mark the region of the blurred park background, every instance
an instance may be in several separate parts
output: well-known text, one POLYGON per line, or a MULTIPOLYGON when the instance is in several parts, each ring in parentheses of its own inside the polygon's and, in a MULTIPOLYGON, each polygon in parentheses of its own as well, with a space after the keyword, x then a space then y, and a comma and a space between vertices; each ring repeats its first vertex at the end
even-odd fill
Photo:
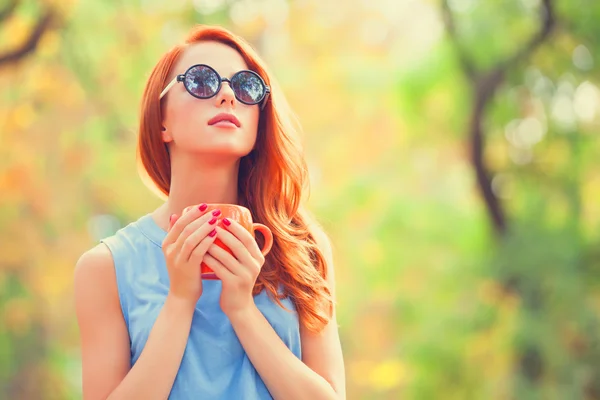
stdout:
POLYGON ((157 207, 161 203, 138 178, 135 161, 136 125, 142 88, 154 63, 196 23, 221 24, 248 39, 275 73, 304 129, 304 143, 313 181, 309 204, 330 235, 335 246, 339 321, 346 362, 348 399, 600 399, 600 59, 600 2, 594 0, 149 0, 1 0, 0 13, 0 399, 76 399, 81 397, 79 346, 72 294, 73 268, 79 256, 99 240, 157 207))

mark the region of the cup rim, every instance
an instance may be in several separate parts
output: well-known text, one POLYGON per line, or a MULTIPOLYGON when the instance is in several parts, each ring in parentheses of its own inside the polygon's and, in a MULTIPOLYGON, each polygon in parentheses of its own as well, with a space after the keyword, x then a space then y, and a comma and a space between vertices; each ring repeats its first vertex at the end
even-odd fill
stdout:
POLYGON ((247 212, 252 216, 252 213, 250 209, 244 206, 236 204, 228 203, 204 203, 209 207, 215 208, 222 209, 223 207, 236 208, 242 209, 242 211, 247 212))
POLYGON ((239 208, 243 210, 241 211, 248 212, 252 218, 252 213, 250 209, 249 208, 242 205, 231 203, 200 203, 194 205, 188 206, 184 208, 184 213, 188 211, 193 207, 197 206, 200 204, 205 204, 209 207, 216 208, 228 207, 235 208, 239 208))

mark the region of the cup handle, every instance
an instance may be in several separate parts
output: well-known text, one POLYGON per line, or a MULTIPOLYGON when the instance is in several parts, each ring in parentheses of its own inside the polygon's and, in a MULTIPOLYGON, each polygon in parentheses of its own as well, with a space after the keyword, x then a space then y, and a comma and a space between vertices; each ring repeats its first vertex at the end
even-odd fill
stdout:
POLYGON ((253 231, 258 231, 263 235, 264 239, 265 239, 263 248, 261 249, 261 253, 265 256, 268 254, 272 247, 273 241, 273 235, 270 229, 266 226, 262 224, 258 223, 254 223, 252 224, 253 228, 253 231))

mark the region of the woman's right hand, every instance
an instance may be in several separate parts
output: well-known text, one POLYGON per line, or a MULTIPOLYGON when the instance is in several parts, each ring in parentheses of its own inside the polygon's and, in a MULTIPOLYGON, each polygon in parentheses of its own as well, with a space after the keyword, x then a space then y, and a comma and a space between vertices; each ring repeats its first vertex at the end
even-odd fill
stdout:
POLYGON ((162 248, 165 259, 170 281, 170 288, 169 295, 188 302, 194 306, 202 294, 201 262, 208 249, 214 241, 216 236, 215 227, 220 210, 206 211, 206 205, 202 204, 189 210, 179 217, 174 213, 170 219, 169 230, 162 244, 162 248))

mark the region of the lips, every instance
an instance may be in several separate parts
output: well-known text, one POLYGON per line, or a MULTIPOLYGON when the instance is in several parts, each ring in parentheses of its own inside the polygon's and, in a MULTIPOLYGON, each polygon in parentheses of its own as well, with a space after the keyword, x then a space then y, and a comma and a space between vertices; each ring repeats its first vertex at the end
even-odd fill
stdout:
POLYGON ((237 127, 239 128, 241 126, 240 122, 233 114, 225 113, 220 113, 212 118, 208 121, 208 125, 214 125, 220 122, 229 122, 233 124, 237 127))

